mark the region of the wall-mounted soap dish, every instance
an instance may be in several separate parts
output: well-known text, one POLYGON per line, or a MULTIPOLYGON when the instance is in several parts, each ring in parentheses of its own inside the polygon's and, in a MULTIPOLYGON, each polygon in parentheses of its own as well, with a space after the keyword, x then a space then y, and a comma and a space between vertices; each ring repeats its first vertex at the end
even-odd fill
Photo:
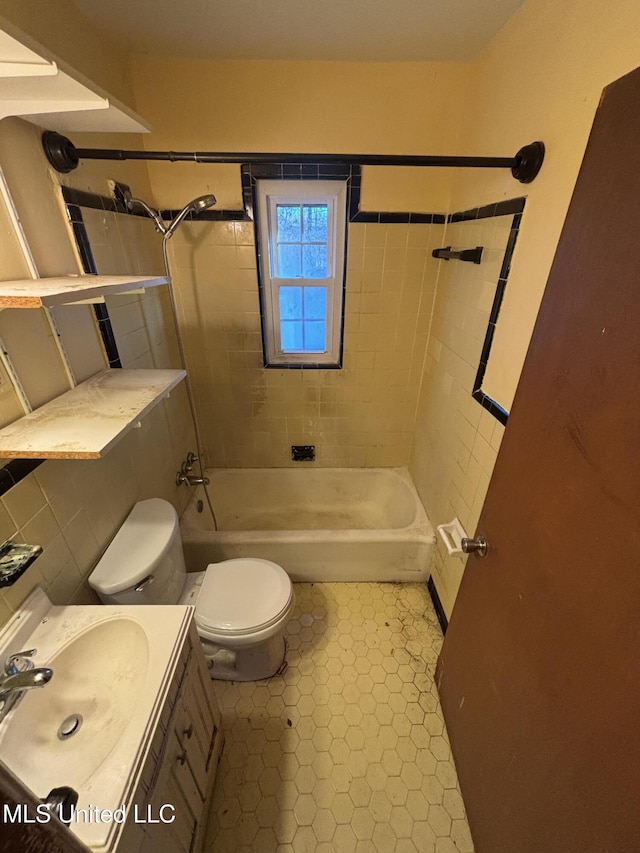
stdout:
POLYGON ((452 521, 447 524, 439 525, 437 528, 439 534, 447 549, 448 555, 463 558, 467 556, 462 549, 462 539, 467 538, 467 534, 458 518, 456 516, 452 521))
POLYGON ((6 540, 0 547, 0 587, 12 586, 33 562, 42 552, 42 547, 38 545, 34 546, 22 543, 16 543, 11 540, 6 540))

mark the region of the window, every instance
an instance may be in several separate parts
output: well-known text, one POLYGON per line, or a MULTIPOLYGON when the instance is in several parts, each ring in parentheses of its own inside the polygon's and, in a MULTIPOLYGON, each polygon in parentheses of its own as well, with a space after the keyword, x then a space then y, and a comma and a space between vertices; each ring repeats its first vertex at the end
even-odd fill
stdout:
POLYGON ((257 186, 263 318, 264 346, 267 365, 316 365, 339 366, 341 357, 342 317, 345 245, 346 183, 341 181, 306 181, 258 180, 257 186))

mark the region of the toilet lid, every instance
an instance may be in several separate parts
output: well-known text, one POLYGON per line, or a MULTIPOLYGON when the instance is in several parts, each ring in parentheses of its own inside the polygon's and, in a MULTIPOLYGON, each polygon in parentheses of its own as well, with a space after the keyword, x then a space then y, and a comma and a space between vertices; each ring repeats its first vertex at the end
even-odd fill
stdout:
POLYGON ((275 623, 291 601, 292 587, 290 578, 280 566, 268 560, 241 558, 208 565, 196 604, 195 617, 197 627, 230 635, 251 633, 275 623))

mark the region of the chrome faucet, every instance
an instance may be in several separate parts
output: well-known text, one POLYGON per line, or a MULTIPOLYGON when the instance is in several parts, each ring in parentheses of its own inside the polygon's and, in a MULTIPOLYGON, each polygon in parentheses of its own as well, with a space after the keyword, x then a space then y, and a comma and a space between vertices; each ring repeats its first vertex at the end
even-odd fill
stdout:
POLYGON ((180 485, 185 484, 189 486, 202 485, 210 485, 210 480, 206 477, 199 477, 191 475, 190 473, 193 469, 194 462, 198 461, 199 457, 193 453, 189 452, 186 459, 182 464, 181 469, 176 475, 176 485, 180 485))
POLYGON ((35 648, 10 655, 5 662, 4 671, 0 678, 0 721, 4 718, 25 691, 37 687, 41 687, 47 684, 53 675, 53 670, 46 667, 35 668, 31 658, 36 652, 35 648))
POLYGON ((197 477, 180 471, 176 475, 176 484, 178 485, 185 484, 190 486, 201 485, 209 485, 211 480, 207 477, 197 477))

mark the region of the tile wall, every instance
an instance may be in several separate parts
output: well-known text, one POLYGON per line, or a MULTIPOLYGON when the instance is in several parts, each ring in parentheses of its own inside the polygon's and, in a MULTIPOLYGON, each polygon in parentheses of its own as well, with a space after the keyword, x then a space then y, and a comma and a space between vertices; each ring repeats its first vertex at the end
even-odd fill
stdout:
POLYGON ((403 466, 409 461, 435 287, 437 261, 431 258, 431 249, 441 244, 444 225, 357 223, 349 225, 346 288, 344 368, 340 370, 264 369, 263 364, 253 222, 208 222, 189 223, 177 231, 170 245, 177 296, 190 373, 193 380, 208 465, 225 467, 282 466, 291 465, 291 444, 315 444, 317 463, 322 466, 403 466))
MULTIPOLYGON (((106 304, 122 364, 126 368, 158 368, 179 366, 179 357, 171 312, 169 292, 165 285, 146 290, 139 294, 125 294, 107 297, 106 304)), ((165 274, 161 245, 161 238, 150 219, 91 208, 82 208, 82 216, 98 273, 116 275, 130 273, 137 275, 148 274, 161 276, 165 274)))
MULTIPOLYGON (((41 585, 55 604, 97 602, 85 580, 135 502, 150 497, 164 497, 182 511, 189 494, 175 485, 175 474, 188 450, 193 449, 194 443, 184 384, 179 385, 153 410, 101 460, 48 460, 2 496, 0 503, 0 541, 9 538, 43 546, 44 552, 15 585, 0 591, 0 625, 11 615, 35 585, 41 585)), ((176 367, 177 361, 166 285, 137 296, 109 297, 108 301, 113 326, 124 367, 176 367)), ((84 214, 99 273, 161 273, 160 239, 149 222, 140 218, 84 209, 84 214)))
MULTIPOLYGON (((504 430, 503 426, 471 396, 495 291, 513 219, 512 214, 447 224, 445 243, 459 249, 485 246, 481 265, 456 261, 443 261, 438 281, 410 469, 423 503, 434 526, 448 522, 457 516, 470 536, 474 534, 504 430)), ((439 536, 432 572, 447 618, 451 613, 466 562, 457 557, 449 557, 439 536)))

